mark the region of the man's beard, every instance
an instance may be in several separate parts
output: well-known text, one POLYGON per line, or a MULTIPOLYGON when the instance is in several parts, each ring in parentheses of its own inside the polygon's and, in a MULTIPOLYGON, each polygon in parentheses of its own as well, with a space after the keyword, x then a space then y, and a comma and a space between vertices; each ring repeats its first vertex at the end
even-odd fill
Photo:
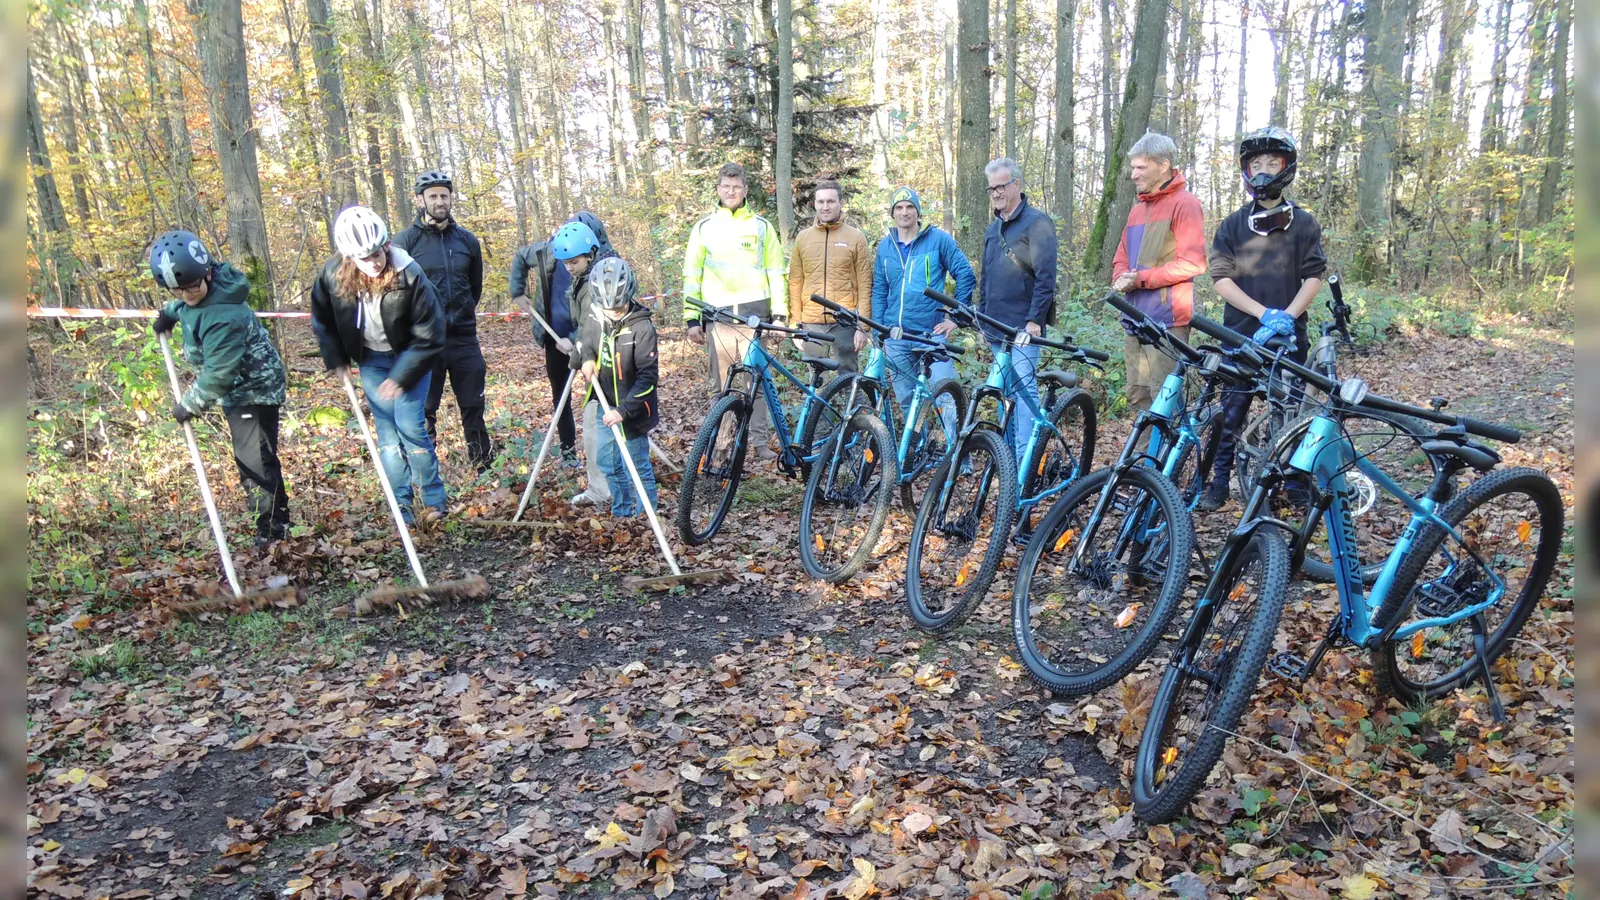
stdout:
POLYGON ((444 222, 450 219, 451 210, 449 206, 439 207, 429 206, 425 208, 429 218, 436 222, 444 222))

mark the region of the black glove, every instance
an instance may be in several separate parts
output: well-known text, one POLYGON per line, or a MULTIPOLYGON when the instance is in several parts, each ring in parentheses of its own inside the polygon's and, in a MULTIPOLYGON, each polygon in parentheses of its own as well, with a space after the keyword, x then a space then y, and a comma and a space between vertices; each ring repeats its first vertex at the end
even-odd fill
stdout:
POLYGON ((162 309, 158 311, 152 326, 152 330, 157 334, 170 334, 179 322, 179 320, 162 309))
POLYGON ((186 424, 198 415, 190 410, 181 402, 174 405, 172 409, 173 418, 180 424, 186 424))

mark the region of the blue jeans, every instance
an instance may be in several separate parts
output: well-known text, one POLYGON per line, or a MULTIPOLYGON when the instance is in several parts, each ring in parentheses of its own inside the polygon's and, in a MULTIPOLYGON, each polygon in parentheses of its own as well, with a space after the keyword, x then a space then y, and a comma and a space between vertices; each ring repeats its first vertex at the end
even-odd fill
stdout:
MULTIPOLYGON (((889 364, 896 400, 904 417, 913 395, 919 369, 918 353, 913 351, 926 349, 926 345, 902 340, 887 340, 885 344, 886 360, 889 364)), ((956 374, 953 363, 948 357, 933 363, 930 368, 929 387, 947 378, 954 379, 956 374)), ((946 399, 941 405, 946 433, 953 436, 960 426, 954 404, 946 399)), ((897 443, 900 435, 893 435, 897 443)))
MULTIPOLYGON (((642 515, 643 511, 626 464, 618 448, 615 434, 610 427, 602 426, 598 432, 598 445, 599 465, 610 489, 612 516, 620 518, 634 518, 642 515)), ((652 509, 657 505, 658 493, 650 458, 648 435, 633 438, 626 438, 626 449, 647 492, 652 509)))
POLYGON ((1012 373, 1009 395, 1016 402, 1006 428, 1006 437, 1013 449, 1016 463, 1020 469, 1026 462, 1023 457, 1033 430, 1032 412, 1021 396, 1031 397, 1034 407, 1038 406, 1039 400, 1036 377, 1041 351, 1041 346, 1030 344, 1021 348, 1006 342, 990 340, 990 350, 997 355, 1008 348, 1012 358, 1012 373))
POLYGON ((383 467, 403 512, 409 520, 413 501, 413 482, 421 492, 423 504, 444 513, 447 500, 433 443, 426 428, 425 407, 432 375, 426 373, 397 399, 390 401, 380 399, 378 388, 388 378, 395 361, 394 353, 372 351, 360 364, 360 381, 371 411, 383 467))

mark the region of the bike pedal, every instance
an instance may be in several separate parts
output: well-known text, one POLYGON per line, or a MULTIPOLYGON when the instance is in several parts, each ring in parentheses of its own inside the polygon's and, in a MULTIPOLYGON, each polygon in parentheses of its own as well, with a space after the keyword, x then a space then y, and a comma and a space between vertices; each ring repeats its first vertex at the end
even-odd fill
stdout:
POLYGON ((1426 583, 1418 588, 1419 597, 1416 604, 1416 609, 1426 617, 1433 618, 1441 618, 1450 616, 1467 607, 1487 599, 1489 586, 1485 581, 1475 580, 1464 591, 1437 581, 1426 583))
POLYGON ((1308 663, 1303 657, 1291 652, 1285 651, 1274 654, 1269 660, 1268 665, 1270 670, 1280 678, 1291 681, 1304 681, 1308 674, 1308 663))

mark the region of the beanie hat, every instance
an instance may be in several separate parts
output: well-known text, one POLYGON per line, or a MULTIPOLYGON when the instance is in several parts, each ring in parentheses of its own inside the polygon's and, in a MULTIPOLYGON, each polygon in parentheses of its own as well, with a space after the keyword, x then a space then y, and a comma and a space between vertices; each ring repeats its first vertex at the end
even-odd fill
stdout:
POLYGON ((890 208, 892 213, 893 208, 901 202, 910 202, 915 208, 920 219, 923 213, 923 209, 919 194, 912 188, 908 186, 901 186, 895 190, 891 196, 890 208))

